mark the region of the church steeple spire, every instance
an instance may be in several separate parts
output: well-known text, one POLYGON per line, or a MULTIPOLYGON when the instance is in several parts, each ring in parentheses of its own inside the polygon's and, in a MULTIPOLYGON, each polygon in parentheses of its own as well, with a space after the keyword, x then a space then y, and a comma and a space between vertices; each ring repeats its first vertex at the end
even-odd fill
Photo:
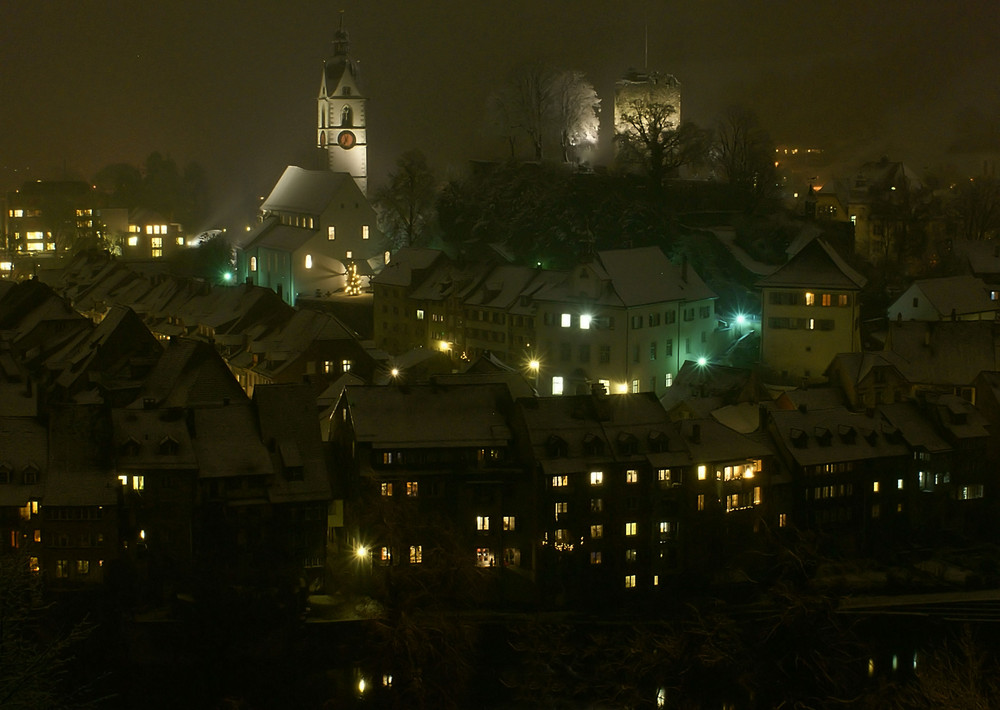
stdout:
POLYGON ((334 36, 333 45, 334 43, 334 55, 338 57, 346 57, 349 52, 349 36, 347 32, 344 28, 344 10, 340 10, 340 25, 334 36))
POLYGON ((341 10, 339 27, 333 36, 334 56, 324 63, 318 102, 317 123, 317 145, 327 153, 327 161, 330 171, 350 173, 363 193, 367 193, 367 161, 366 100, 360 89, 358 66, 348 55, 349 47, 348 33, 344 28, 344 14, 341 10))

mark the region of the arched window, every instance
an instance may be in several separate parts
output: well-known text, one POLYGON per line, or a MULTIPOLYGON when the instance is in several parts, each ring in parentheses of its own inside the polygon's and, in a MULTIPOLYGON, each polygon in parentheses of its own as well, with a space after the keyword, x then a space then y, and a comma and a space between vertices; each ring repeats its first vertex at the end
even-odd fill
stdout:
POLYGON ((353 127, 353 112, 350 106, 345 105, 342 110, 341 125, 347 127, 353 127))
POLYGON ((322 147, 326 147, 326 136, 325 132, 321 132, 320 137, 320 146, 322 147))
POLYGON ((255 256, 251 256, 250 261, 250 271, 252 272, 256 272, 257 270, 257 257, 255 256))
POLYGON ((325 106, 321 109, 321 128, 327 128, 327 110, 325 106))

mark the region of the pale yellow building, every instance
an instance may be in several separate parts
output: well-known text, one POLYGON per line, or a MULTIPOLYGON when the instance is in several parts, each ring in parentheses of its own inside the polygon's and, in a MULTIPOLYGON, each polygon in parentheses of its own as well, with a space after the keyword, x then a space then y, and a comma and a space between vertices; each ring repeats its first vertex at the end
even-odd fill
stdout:
POLYGON ((858 295, 867 280, 851 267, 822 239, 814 239, 808 243, 783 266, 757 283, 762 290, 761 362, 781 380, 794 383, 823 381, 824 372, 838 353, 860 352, 860 307, 858 295))

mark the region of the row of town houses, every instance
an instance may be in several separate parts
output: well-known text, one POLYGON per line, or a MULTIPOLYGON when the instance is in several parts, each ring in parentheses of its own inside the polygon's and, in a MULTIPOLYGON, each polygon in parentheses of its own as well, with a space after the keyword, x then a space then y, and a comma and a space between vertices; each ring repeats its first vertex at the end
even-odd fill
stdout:
MULTIPOLYGON (((586 371, 563 395, 538 396, 539 376, 485 350, 465 364, 453 353, 433 353, 447 363, 439 374, 386 376, 386 368, 405 359, 378 350, 331 314, 290 308, 252 285, 216 288, 123 269, 112 259, 82 256, 52 282, 0 282, 0 364, 4 369, 0 415, 0 540, 58 587, 75 588, 124 579, 147 600, 211 582, 315 590, 345 583, 343 562, 362 553, 371 570, 463 560, 498 582, 495 593, 548 605, 576 597, 667 594, 681 578, 716 578, 746 551, 810 530, 843 554, 878 554, 934 540, 993 539, 997 505, 995 420, 1000 416, 1000 330, 992 320, 889 321, 880 350, 838 353, 826 366, 827 386, 774 387, 758 372, 683 358, 668 387, 615 390, 586 371)), ((613 300, 615 261, 629 256, 603 251, 585 262, 591 273, 564 272, 565 280, 587 282, 604 301, 582 314, 583 295, 564 284, 539 286, 534 338, 561 351, 560 337, 570 338, 576 358, 590 330, 618 335, 594 347, 629 345, 646 333, 640 352, 648 358, 668 305, 613 300), (592 315, 591 328, 581 328, 579 315, 592 315)), ((781 308, 844 308, 832 282, 812 298, 781 296, 781 308)), ((373 307, 376 337, 383 303, 377 277, 373 307)), ((821 246, 805 255, 817 264, 830 252, 821 246)), ((771 277, 772 288, 802 289, 771 277)), ((672 303, 682 322, 688 305, 672 303)), ((422 287, 425 278, 391 288, 422 287)))

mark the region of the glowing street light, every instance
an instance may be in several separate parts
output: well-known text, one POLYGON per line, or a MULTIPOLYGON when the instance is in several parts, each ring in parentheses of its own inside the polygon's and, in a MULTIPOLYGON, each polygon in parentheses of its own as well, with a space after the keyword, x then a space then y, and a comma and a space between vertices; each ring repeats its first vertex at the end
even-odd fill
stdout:
POLYGON ((357 558, 362 559, 366 559, 369 551, 367 547, 363 545, 359 545, 356 549, 355 553, 357 558))
POLYGON ((705 356, 701 356, 697 358, 697 362, 698 366, 703 367, 707 366, 707 359, 705 356))
POLYGON ((400 370, 398 368, 394 367, 390 370, 390 374, 393 379, 398 378, 400 374, 400 370))

